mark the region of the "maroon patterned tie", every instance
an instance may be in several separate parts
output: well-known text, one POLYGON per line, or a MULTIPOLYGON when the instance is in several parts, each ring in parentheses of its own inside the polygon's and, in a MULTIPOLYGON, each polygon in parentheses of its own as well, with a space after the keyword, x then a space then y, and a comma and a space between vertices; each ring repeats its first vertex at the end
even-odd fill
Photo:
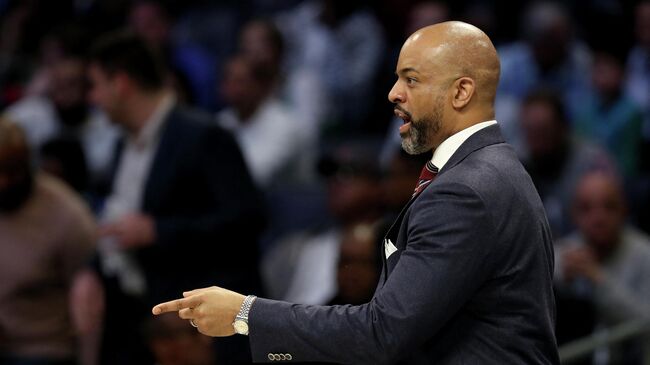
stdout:
POLYGON ((427 187, 433 180, 436 176, 438 172, 438 168, 429 160, 422 169, 419 179, 412 196, 414 197, 427 187))

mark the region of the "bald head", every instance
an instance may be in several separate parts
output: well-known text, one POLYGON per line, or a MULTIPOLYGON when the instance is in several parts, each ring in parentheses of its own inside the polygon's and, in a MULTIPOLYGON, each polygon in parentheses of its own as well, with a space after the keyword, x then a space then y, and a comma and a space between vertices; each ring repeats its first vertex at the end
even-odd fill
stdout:
POLYGON ((412 154, 419 154, 435 148, 448 137, 474 124, 494 119, 494 103, 500 71, 500 62, 496 51, 488 36, 474 25, 456 21, 449 21, 425 27, 412 34, 406 41, 401 50, 396 70, 398 79, 389 94, 389 100, 395 104, 395 113, 406 122, 400 129, 403 149, 412 154))
POLYGON ((500 73, 500 62, 495 48, 488 36, 478 28, 470 24, 458 21, 448 21, 423 28, 412 34, 406 41, 401 52, 415 52, 427 62, 440 67, 449 82, 462 77, 468 77, 476 81, 476 96, 482 101, 493 104, 500 73))

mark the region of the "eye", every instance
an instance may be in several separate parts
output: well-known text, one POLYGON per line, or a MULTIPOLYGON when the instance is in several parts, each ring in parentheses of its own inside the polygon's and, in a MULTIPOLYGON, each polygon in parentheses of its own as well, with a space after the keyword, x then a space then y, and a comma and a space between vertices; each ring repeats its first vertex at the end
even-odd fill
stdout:
POLYGON ((411 77, 407 77, 406 80, 407 85, 413 85, 418 81, 415 78, 411 77))

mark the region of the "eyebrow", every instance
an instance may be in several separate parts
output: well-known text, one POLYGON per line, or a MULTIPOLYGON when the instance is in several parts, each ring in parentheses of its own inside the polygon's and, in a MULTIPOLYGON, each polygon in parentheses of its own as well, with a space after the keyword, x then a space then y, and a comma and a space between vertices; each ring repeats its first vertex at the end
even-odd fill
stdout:
POLYGON ((410 72, 419 73, 415 68, 409 67, 405 67, 396 72, 396 75, 402 74, 410 72))

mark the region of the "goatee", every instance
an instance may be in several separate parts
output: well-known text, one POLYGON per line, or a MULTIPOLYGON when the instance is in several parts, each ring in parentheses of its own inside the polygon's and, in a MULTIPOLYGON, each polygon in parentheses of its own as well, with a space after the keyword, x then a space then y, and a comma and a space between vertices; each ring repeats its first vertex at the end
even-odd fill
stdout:
POLYGON ((439 131, 441 127, 441 114, 440 109, 437 108, 431 116, 417 120, 412 120, 406 136, 402 136, 402 147, 408 154, 415 155, 425 153, 432 149, 431 142, 433 138, 439 131))

